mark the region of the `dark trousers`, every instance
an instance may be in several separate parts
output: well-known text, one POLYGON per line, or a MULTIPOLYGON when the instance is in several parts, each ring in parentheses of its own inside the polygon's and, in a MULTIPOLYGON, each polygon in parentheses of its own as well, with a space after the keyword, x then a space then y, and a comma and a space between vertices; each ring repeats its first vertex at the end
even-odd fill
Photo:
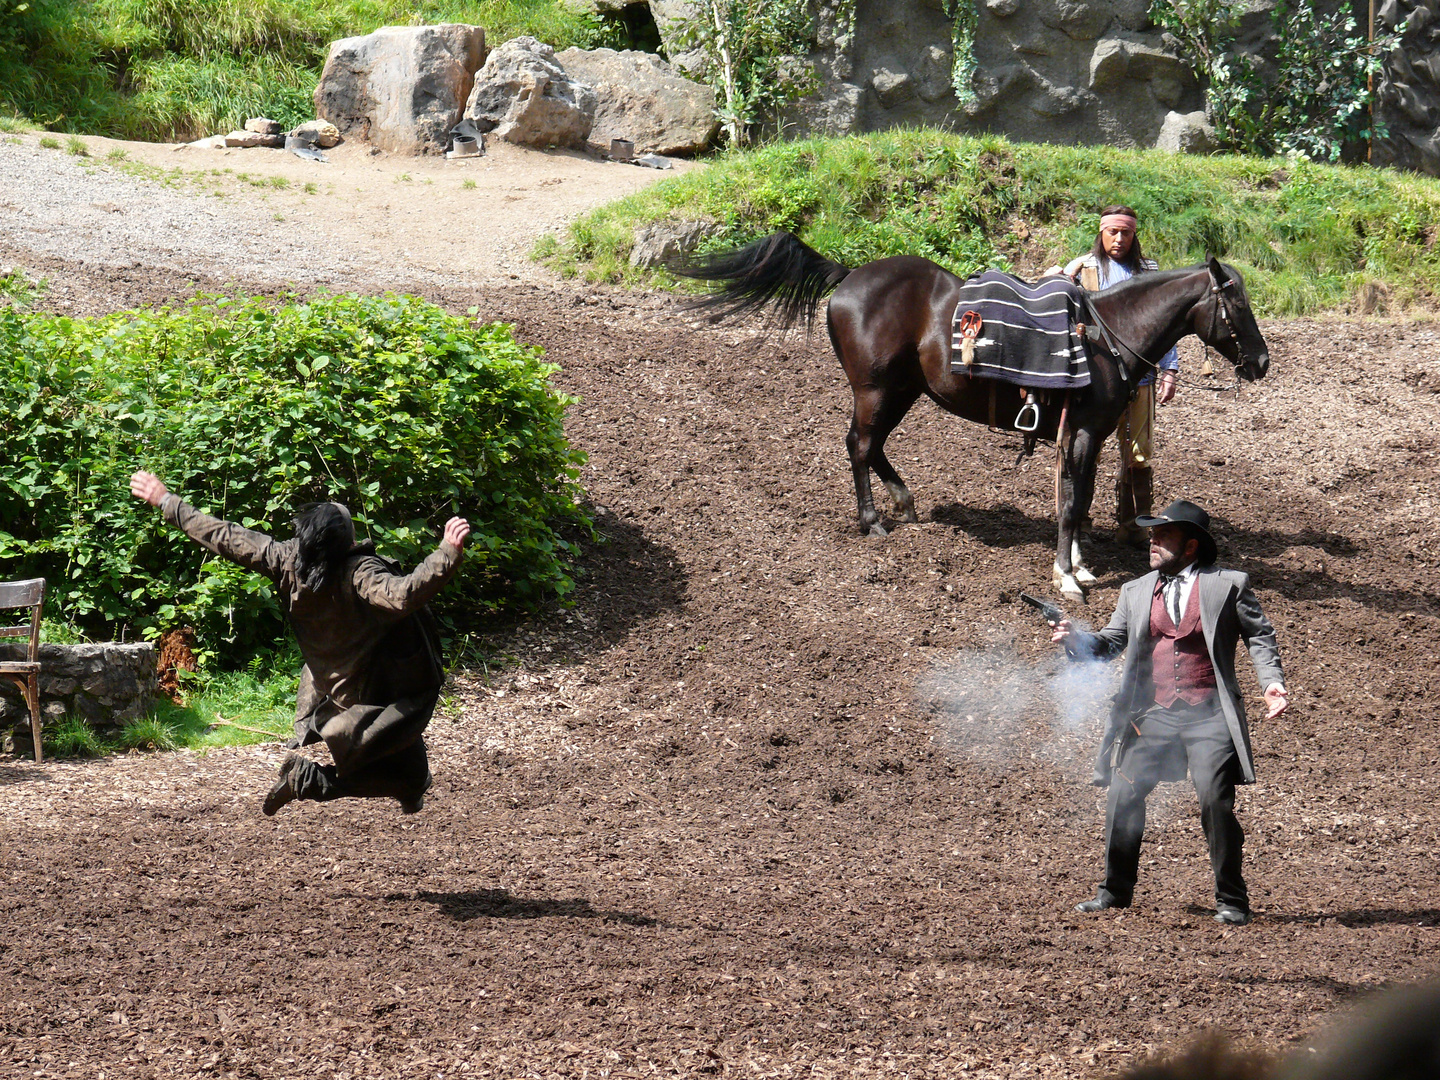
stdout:
POLYGON ((291 781, 300 800, 328 801, 348 797, 399 799, 402 803, 414 803, 432 784, 422 733, 438 700, 438 694, 421 699, 405 699, 387 706, 357 705, 333 715, 317 727, 334 760, 334 765, 321 765, 307 758, 295 766, 291 781))
POLYGON ((1222 713, 1214 699, 1195 708, 1178 701, 1174 709, 1154 708, 1137 721, 1138 734, 1132 730, 1111 779, 1107 805, 1106 832, 1106 875, 1099 895, 1122 905, 1131 902, 1138 875, 1138 865, 1146 817, 1145 799, 1165 775, 1181 775, 1182 765, 1187 764, 1200 804, 1202 826, 1208 844, 1217 904, 1249 911, 1248 894, 1241 870, 1244 833, 1234 813, 1235 787, 1241 776, 1239 759, 1222 713))

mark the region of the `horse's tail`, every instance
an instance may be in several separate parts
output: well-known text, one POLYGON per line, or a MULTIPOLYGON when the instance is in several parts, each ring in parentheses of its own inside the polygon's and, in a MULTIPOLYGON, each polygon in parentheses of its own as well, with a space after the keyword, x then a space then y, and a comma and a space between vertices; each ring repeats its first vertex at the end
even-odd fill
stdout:
POLYGON ((791 328, 803 318, 808 330, 812 329, 819 304, 851 271, 814 250, 788 231, 780 231, 739 249, 672 261, 666 268, 678 276, 720 283, 720 288, 693 303, 694 307, 712 312, 712 321, 751 313, 773 304, 776 322, 783 331, 791 328))

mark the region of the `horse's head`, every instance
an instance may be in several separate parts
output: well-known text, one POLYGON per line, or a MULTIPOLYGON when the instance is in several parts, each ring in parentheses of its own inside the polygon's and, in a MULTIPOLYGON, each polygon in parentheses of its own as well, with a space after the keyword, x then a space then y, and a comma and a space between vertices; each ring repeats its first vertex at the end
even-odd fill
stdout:
POLYGON ((1241 275, 1233 268, 1221 263, 1213 256, 1206 256, 1210 282, 1208 294, 1193 310, 1194 330, 1203 342, 1218 351, 1232 363, 1238 376, 1252 382, 1264 377, 1269 367, 1268 349, 1253 314, 1241 275))

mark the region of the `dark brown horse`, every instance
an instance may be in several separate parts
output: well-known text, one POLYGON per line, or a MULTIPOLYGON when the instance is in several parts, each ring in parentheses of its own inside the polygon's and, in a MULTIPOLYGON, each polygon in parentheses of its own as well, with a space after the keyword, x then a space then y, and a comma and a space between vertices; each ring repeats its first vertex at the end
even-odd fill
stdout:
MULTIPOLYGON (((861 528, 873 535, 885 535, 873 502, 869 473, 872 468, 893 497, 901 522, 917 522, 913 497, 883 451, 886 439, 922 393, 950 412, 1002 430, 1013 430, 1020 401, 1016 387, 951 371, 951 322, 963 281, 927 259, 907 255, 878 260, 850 270, 814 251, 789 232, 781 232, 734 251, 687 260, 670 268, 681 275, 722 284, 701 306, 715 309, 717 318, 774 306, 779 326, 787 329, 803 319, 811 327, 822 298, 833 292, 826 315, 829 337, 855 394, 847 445, 854 475, 861 528)), ((1140 275, 1088 298, 1091 385, 1071 392, 1066 406, 1044 408, 1036 437, 1062 443, 1055 584, 1063 594, 1078 600, 1094 578, 1082 564, 1077 531, 1093 500, 1097 454, 1132 398, 1134 387, 1182 337, 1194 333, 1234 364, 1238 376, 1252 382, 1266 375, 1270 358, 1238 272, 1212 258, 1186 269, 1140 275)))

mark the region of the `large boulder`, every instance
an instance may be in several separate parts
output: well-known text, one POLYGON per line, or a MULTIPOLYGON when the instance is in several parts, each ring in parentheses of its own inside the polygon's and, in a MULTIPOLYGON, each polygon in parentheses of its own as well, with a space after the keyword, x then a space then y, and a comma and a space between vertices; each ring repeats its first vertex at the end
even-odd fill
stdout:
POLYGON ((1171 110, 1165 118, 1154 148, 1174 153, 1208 154, 1214 151, 1217 145, 1215 128, 1207 122, 1204 111, 1198 111, 1182 114, 1171 110))
POLYGON ((556 54, 555 58, 569 76, 593 88, 597 99, 594 121, 588 139, 592 147, 606 148, 615 137, 632 142, 637 150, 669 155, 690 155, 706 149, 720 127, 715 114, 715 94, 712 88, 680 76, 664 61, 650 53, 606 49, 584 50, 571 48, 556 54))
POLYGON ((483 28, 462 24, 443 24, 430 26, 383 27, 371 34, 333 42, 314 99, 317 116, 334 124, 342 134, 364 140, 381 149, 404 154, 444 153, 450 128, 458 121, 486 52, 483 28))
POLYGON ((665 266, 676 258, 691 254, 702 240, 715 233, 718 227, 713 220, 662 220, 637 229, 629 261, 632 266, 649 269, 665 266))
POLYGON ((506 42, 492 51, 477 76, 464 113, 479 129, 516 144, 537 147, 583 148, 592 129, 598 100, 592 86, 572 78, 556 60, 554 48, 526 35, 506 42))

